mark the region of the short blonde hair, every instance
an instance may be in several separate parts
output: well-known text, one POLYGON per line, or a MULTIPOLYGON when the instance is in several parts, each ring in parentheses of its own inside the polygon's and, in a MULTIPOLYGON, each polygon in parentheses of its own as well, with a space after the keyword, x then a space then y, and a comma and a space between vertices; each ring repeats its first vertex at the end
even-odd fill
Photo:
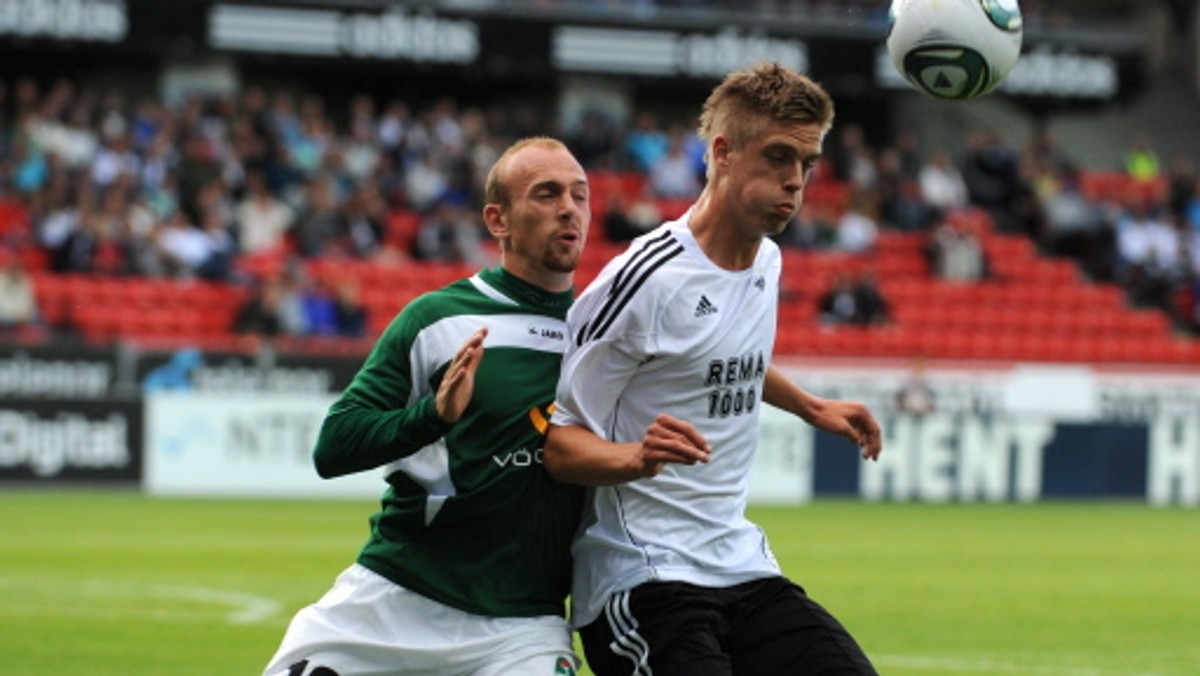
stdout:
POLYGON ((498 205, 503 209, 507 209, 511 204, 512 197, 510 193, 509 176, 509 165, 512 157, 521 150, 530 147, 537 147, 554 150, 556 149, 569 150, 564 143, 555 138, 544 136, 535 136, 521 139, 509 146, 496 161, 489 171, 486 179, 484 195, 485 203, 498 205))
POLYGON ((749 70, 731 72, 712 92, 704 103, 699 122, 699 135, 710 149, 713 138, 725 134, 734 148, 741 148, 771 122, 818 124, 825 132, 833 125, 834 107, 832 99, 822 87, 811 79, 777 63, 761 63, 749 70))

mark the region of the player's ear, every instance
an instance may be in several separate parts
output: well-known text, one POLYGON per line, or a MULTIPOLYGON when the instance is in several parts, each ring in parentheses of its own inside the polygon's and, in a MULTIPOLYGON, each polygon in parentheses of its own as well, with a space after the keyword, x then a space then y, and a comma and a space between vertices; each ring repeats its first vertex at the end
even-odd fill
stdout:
POLYGON ((726 168, 731 150, 731 145, 729 139, 722 134, 718 134, 712 140, 710 155, 713 166, 722 170, 726 168))
POLYGON ((504 209, 499 204, 493 203, 489 203, 484 206, 483 213, 483 219, 486 226, 492 236, 498 240, 506 239, 509 235, 508 216, 504 209))

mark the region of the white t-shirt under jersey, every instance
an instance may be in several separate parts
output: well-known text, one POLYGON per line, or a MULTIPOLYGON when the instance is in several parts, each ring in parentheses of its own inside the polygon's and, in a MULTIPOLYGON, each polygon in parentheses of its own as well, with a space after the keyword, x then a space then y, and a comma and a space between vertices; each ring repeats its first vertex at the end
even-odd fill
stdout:
POLYGON ((609 595, 652 580, 680 581, 720 588, 781 573, 761 530, 745 518, 750 469, 756 448, 764 379, 774 343, 781 258, 776 243, 764 239, 751 268, 732 272, 717 267, 702 251, 687 226, 688 214, 636 239, 627 251, 612 260, 580 297, 567 315, 571 342, 565 354, 553 423, 583 425, 602 437, 617 442, 640 441, 657 414, 668 413, 692 423, 713 445, 707 464, 667 465, 657 477, 592 490, 574 546, 573 619, 577 628, 594 620, 609 595))

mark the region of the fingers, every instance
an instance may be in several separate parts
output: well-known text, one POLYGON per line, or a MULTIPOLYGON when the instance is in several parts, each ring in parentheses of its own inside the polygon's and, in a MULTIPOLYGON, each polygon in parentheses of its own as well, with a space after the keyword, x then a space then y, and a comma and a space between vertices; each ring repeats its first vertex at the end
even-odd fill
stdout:
POLYGON ((691 423, 667 414, 659 414, 650 428, 657 429, 663 434, 679 439, 690 446, 702 450, 706 455, 711 449, 711 445, 707 440, 691 423))
POLYGON ((877 422, 869 412, 864 408, 860 416, 853 420, 851 422, 862 457, 868 460, 877 461, 882 449, 882 441, 881 430, 877 422))
POLYGON ((482 327, 472 334, 460 348, 447 369, 444 380, 457 381, 465 374, 472 373, 477 369, 482 353, 483 342, 487 335, 488 331, 486 327, 482 327))
POLYGON ((466 340, 449 364, 443 376, 436 395, 435 404, 438 415, 446 422, 452 423, 458 420, 467 406, 473 393, 474 376, 482 359, 483 351, 483 342, 487 335, 487 327, 479 329, 466 340))
POLYGON ((694 464, 698 462, 708 462, 712 446, 707 441, 690 423, 662 413, 648 429, 643 444, 644 459, 652 462, 663 463, 694 464))

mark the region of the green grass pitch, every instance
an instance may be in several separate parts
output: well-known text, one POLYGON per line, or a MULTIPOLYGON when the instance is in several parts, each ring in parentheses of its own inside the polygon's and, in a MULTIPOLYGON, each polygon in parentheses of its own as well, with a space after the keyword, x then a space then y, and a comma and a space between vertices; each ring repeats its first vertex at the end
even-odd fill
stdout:
MULTIPOLYGON (((884 674, 923 676, 956 675, 1168 676, 1200 673, 1200 511, 1120 503, 1046 503, 1034 505, 929 505, 822 501, 803 507, 754 508, 751 516, 767 530, 785 571, 850 627, 884 674)), ((5 489, 0 495, 0 674, 171 675, 256 674, 273 652, 293 611, 321 595, 362 544, 373 502, 278 501, 163 499, 122 491, 38 491, 5 489)))

